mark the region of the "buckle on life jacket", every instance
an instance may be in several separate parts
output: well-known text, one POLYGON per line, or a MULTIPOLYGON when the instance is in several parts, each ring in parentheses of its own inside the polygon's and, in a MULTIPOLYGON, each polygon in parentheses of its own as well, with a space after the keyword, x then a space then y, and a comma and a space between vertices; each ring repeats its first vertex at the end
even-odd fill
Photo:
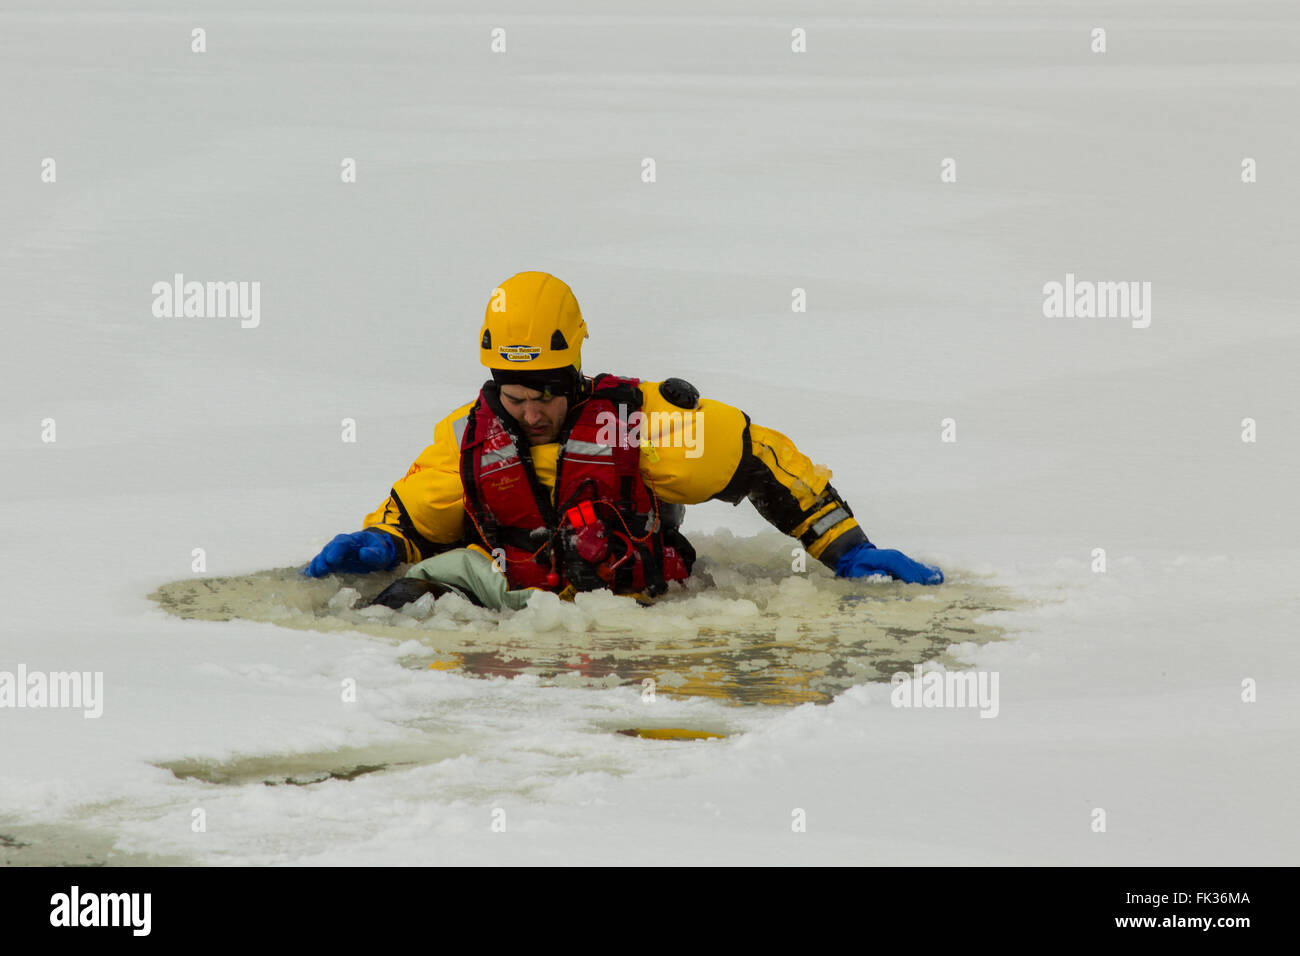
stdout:
POLYGON ((583 501, 571 507, 566 512, 566 516, 570 524, 575 528, 582 528, 596 522, 597 518, 591 501, 583 501))

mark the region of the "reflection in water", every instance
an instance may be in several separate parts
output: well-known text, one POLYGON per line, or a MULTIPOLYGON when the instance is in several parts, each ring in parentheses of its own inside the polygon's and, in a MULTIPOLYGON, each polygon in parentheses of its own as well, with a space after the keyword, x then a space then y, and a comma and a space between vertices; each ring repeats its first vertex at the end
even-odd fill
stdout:
MULTIPOLYGON (((891 582, 843 581, 821 572, 799 575, 753 563, 716 564, 704 559, 702 573, 647 608, 606 593, 582 595, 572 604, 542 594, 525 610, 494 612, 473 606, 456 595, 425 599, 398 612, 366 604, 394 579, 386 574, 309 579, 289 568, 238 577, 188 579, 165 585, 150 596, 167 610, 182 617, 210 620, 252 619, 300 629, 357 631, 399 641, 419 640, 437 657, 411 657, 409 667, 453 669, 483 678, 533 675, 546 684, 593 687, 641 685, 646 693, 711 697, 736 705, 824 703, 854 684, 879 681, 931 659, 956 667, 946 653, 952 643, 997 641, 1000 629, 977 620, 989 612, 1012 609, 1019 603, 1007 590, 952 574, 948 583, 934 589, 891 582)), ((745 538, 723 542, 723 551, 737 552, 745 538)))
POLYGON ((1000 638, 998 629, 975 622, 976 616, 1008 607, 1007 596, 992 588, 953 587, 943 600, 887 593, 839 595, 832 611, 801 620, 789 616, 761 615, 748 622, 731 622, 724 627, 698 626, 694 633, 673 635, 588 632, 569 635, 567 641, 529 639, 521 634, 465 634, 451 642, 441 633, 436 642, 446 659, 431 665, 483 676, 510 677, 526 673, 553 684, 591 686, 642 685, 652 679, 657 693, 710 697, 737 704, 795 705, 807 702, 826 703, 846 687, 873 681, 887 681, 893 673, 933 659, 955 666, 945 653, 951 644, 968 641, 982 643, 1000 638))

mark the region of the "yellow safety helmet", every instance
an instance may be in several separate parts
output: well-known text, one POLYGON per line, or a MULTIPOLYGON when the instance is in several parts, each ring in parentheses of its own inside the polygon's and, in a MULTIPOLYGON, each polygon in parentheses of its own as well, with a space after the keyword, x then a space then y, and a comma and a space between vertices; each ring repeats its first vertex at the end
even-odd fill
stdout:
POLYGON ((494 289, 486 310, 480 337, 480 362, 489 369, 516 372, 553 370, 571 367, 578 373, 581 369, 581 343, 589 335, 577 301, 568 285, 554 276, 541 272, 522 272, 511 277, 494 289))

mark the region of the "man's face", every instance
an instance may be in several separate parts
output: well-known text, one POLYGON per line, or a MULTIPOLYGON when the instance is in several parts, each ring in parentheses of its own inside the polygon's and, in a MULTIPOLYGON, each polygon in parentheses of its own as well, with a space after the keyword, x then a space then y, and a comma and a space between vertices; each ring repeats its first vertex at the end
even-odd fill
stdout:
POLYGON ((567 398, 561 395, 543 399, 543 392, 517 385, 503 385, 499 390, 504 410, 522 426, 531 444, 538 445, 556 441, 568 411, 567 398))

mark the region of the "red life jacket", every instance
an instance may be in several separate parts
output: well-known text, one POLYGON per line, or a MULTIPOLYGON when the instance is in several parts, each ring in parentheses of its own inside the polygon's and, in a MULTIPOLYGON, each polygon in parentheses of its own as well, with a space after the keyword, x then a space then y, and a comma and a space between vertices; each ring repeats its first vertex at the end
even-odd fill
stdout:
POLYGON ((511 589, 537 587, 559 592, 570 586, 579 591, 608 588, 619 594, 643 592, 652 596, 666 591, 667 581, 687 578, 695 557, 693 548, 676 529, 685 509, 661 502, 640 476, 640 446, 628 443, 628 416, 642 407, 638 379, 601 375, 592 381, 590 396, 571 409, 558 438, 554 502, 535 474, 528 440, 520 425, 502 408, 496 383, 486 383, 469 414, 461 443, 461 470, 466 510, 481 545, 490 551, 504 550, 506 575, 511 589))

